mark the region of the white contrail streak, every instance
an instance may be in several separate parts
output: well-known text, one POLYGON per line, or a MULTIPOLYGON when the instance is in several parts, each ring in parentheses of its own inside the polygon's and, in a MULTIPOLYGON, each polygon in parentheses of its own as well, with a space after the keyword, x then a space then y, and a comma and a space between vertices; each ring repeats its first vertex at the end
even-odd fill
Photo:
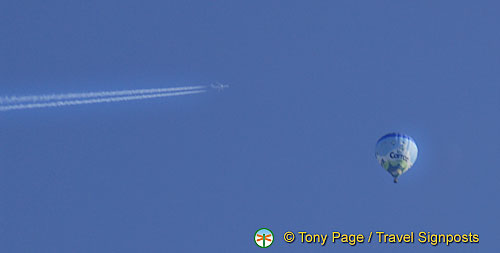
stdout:
POLYGON ((45 102, 57 100, 78 100, 90 98, 108 97, 121 96, 132 96, 144 94, 161 93, 183 91, 198 90, 205 89, 207 86, 200 85, 198 86, 192 86, 169 88, 141 89, 130 90, 112 91, 91 92, 83 93, 54 94, 48 95, 42 95, 20 96, 0 97, 0 104, 11 104, 30 103, 45 102))
POLYGON ((59 107, 77 105, 89 104, 106 103, 126 101, 148 99, 164 97, 177 96, 187 95, 201 93, 206 92, 206 90, 190 90, 184 91, 165 93, 148 94, 128 96, 99 98, 59 101, 39 103, 30 103, 24 104, 6 105, 0 106, 0 111, 20 110, 25 109, 43 108, 54 107, 59 107))

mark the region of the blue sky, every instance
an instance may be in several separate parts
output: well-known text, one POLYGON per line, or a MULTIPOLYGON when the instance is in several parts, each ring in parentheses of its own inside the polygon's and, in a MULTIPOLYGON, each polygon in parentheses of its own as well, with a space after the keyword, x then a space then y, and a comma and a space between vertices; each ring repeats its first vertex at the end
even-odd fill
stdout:
POLYGON ((495 1, 333 1, 327 2, 279 1, 3 1, 0 5, 0 95, 17 95, 181 86, 219 81, 232 85, 225 92, 122 103, 4 112, 0 116, 0 252, 260 252, 252 239, 257 228, 268 227, 278 238, 268 250, 274 252, 304 252, 334 250, 349 252, 431 251, 436 252, 492 252, 498 248, 499 205, 500 90, 498 70, 500 65, 500 4, 495 1), (366 233, 377 231, 396 233, 427 231, 435 233, 478 233, 481 243, 448 246, 364 244, 355 246, 287 244, 280 237, 287 231, 366 233), (373 156, 376 139, 393 130, 412 135, 419 147, 419 157, 414 167, 395 185, 373 156))

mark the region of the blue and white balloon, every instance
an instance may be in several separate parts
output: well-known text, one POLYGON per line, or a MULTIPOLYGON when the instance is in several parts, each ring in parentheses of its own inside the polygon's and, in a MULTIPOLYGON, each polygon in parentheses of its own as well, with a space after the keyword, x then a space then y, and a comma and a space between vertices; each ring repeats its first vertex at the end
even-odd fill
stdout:
POLYGON ((389 133, 380 138, 377 142, 375 152, 376 157, 381 166, 394 177, 394 182, 397 183, 399 177, 411 168, 414 164, 418 155, 418 149, 415 140, 411 137, 407 135, 399 133, 389 133))

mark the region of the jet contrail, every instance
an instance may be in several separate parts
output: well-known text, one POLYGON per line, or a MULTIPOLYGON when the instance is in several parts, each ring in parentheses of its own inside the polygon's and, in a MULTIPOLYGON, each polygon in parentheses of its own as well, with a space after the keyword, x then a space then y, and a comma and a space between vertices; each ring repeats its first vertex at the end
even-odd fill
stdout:
POLYGON ((132 96, 144 94, 161 93, 183 91, 188 91, 205 89, 207 86, 200 85, 198 86, 190 86, 182 87, 166 88, 144 89, 113 91, 90 92, 84 93, 74 93, 60 94, 42 95, 20 96, 0 97, 0 104, 10 104, 31 103, 44 102, 58 100, 78 100, 90 98, 96 98, 122 96, 132 96))
MULTIPOLYGON (((68 100, 48 102, 38 103, 13 104, 9 105, 0 105, 0 111, 20 110, 25 109, 43 108, 54 107, 60 107, 67 106, 88 104, 107 103, 125 101, 148 99, 173 96, 178 96, 194 94, 206 92, 206 90, 202 89, 205 86, 192 86, 195 87, 199 87, 198 90, 192 88, 186 89, 189 87, 173 88, 167 88, 161 90, 174 89, 184 89, 187 91, 181 91, 165 93, 166 92, 160 93, 150 94, 132 93, 134 94, 138 94, 140 95, 107 97, 103 98, 84 99, 68 100)), ((108 92, 111 93, 116 94, 119 92, 125 92, 140 91, 143 93, 152 93, 151 89, 147 90, 138 90, 124 91, 108 92)), ((92 93, 74 93, 74 95, 78 94, 82 95, 83 94, 87 95, 92 93)), ((71 94, 66 94, 62 95, 58 95, 66 98, 71 94)), ((93 93, 94 94, 99 94, 98 98, 99 96, 104 93, 93 93)), ((29 97, 37 97, 35 96, 26 96, 29 97)), ((53 101, 55 99, 48 99, 53 101)), ((83 97, 77 97, 80 98, 85 98, 83 97)))

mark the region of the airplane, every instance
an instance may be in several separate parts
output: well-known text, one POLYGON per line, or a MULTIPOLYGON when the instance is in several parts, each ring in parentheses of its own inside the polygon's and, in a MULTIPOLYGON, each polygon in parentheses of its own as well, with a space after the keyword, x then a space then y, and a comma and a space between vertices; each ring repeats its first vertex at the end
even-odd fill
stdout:
POLYGON ((214 83, 211 84, 211 88, 217 89, 219 92, 223 90, 224 88, 228 88, 229 86, 230 85, 225 85, 218 82, 214 83))

